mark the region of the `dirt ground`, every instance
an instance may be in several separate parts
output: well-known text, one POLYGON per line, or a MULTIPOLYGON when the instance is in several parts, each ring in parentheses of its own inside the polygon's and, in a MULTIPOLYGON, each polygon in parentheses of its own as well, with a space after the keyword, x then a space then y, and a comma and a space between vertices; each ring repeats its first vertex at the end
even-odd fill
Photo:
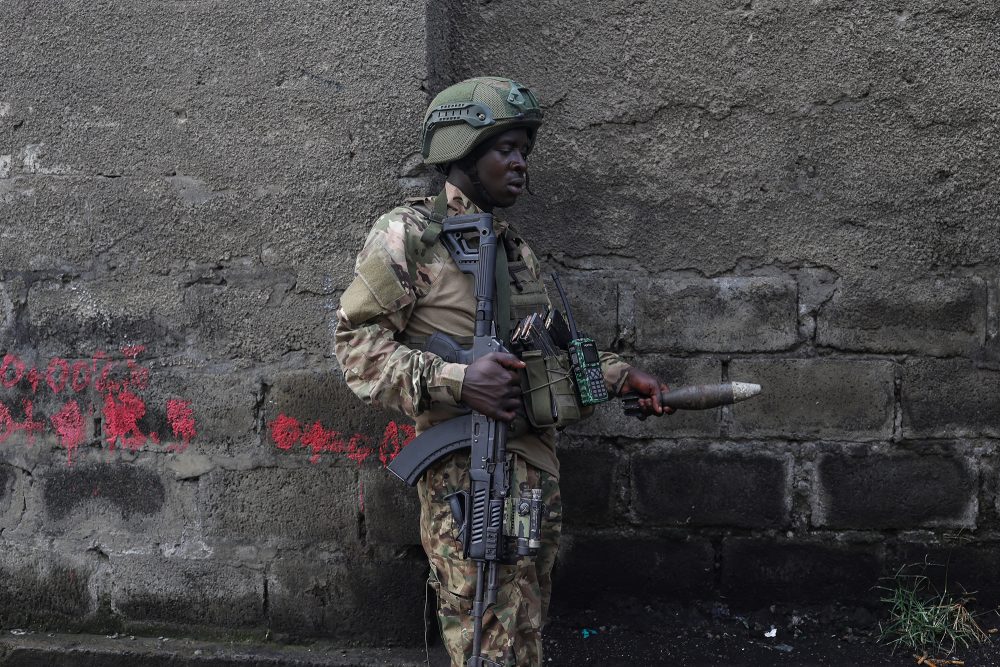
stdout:
MULTIPOLYGON (((555 609, 545 637, 545 662, 554 666, 587 664, 609 666, 681 665, 685 666, 850 665, 918 665, 914 650, 904 647, 894 649, 879 640, 877 609, 831 606, 799 609, 773 606, 750 612, 733 610, 726 604, 717 602, 688 605, 670 604, 658 607, 623 601, 613 614, 588 611, 567 612, 555 609)), ((972 649, 957 649, 947 656, 945 650, 929 651, 929 658, 945 658, 962 661, 966 667, 1000 665, 1000 637, 992 642, 972 649)), ((1000 614, 980 618, 983 629, 1000 628, 1000 614)))
MULTIPOLYGON (((666 603, 655 605, 622 599, 613 606, 604 598, 599 600, 601 612, 555 608, 545 636, 545 665, 575 667, 579 665, 644 667, 661 665, 738 667, 827 665, 832 666, 918 665, 913 649, 893 648, 879 642, 878 610, 862 607, 769 607, 749 611, 721 602, 689 604, 666 603)), ((16 629, 0 629, 0 667, 307 667, 447 667, 451 663, 439 641, 425 653, 424 647, 349 647, 325 641, 295 642, 211 641, 177 637, 141 637, 129 635, 75 635, 16 629)), ((967 667, 1000 665, 1000 632, 995 641, 970 649, 957 649, 948 657, 967 667)), ((979 619, 985 631, 1000 627, 1000 615, 994 612, 979 619)), ((930 651, 931 659, 946 657, 946 651, 930 651)), ((925 664, 943 667, 955 664, 939 661, 925 664)))

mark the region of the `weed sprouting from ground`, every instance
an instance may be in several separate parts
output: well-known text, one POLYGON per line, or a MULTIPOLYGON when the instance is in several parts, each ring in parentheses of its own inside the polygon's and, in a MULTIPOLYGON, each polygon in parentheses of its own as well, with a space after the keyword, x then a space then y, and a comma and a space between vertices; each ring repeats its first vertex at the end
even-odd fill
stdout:
POLYGON ((881 600, 889 606, 889 619, 884 623, 880 622, 880 640, 892 646, 894 651, 902 646, 918 650, 931 650, 948 655, 958 648, 966 648, 989 641, 989 637, 966 606, 974 600, 965 591, 959 596, 948 590, 947 581, 939 590, 924 573, 928 564, 904 565, 894 576, 888 579, 889 585, 877 587, 885 593, 881 600))

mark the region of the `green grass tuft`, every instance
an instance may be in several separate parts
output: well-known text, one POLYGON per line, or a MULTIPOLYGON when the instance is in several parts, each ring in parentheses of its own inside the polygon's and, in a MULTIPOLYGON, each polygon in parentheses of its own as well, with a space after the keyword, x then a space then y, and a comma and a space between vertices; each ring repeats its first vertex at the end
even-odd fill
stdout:
POLYGON ((918 651, 934 651, 939 654, 950 655, 955 649, 963 649, 989 641, 989 636, 980 626, 968 606, 974 599, 964 591, 960 597, 948 590, 947 583, 939 590, 927 576, 921 573, 926 570, 927 564, 904 565, 889 581, 890 585, 877 587, 886 594, 880 600, 889 606, 889 618, 884 624, 880 622, 880 641, 892 645, 894 650, 905 646, 918 651))

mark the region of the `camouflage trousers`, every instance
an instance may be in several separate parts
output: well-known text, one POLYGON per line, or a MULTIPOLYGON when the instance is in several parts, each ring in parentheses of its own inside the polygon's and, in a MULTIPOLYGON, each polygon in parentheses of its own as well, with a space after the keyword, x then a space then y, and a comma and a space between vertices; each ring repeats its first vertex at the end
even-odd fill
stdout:
MULTIPOLYGON (((551 574, 560 539, 562 509, 558 481, 555 477, 528 464, 516 454, 513 458, 512 495, 519 489, 541 488, 546 509, 542 525, 542 546, 534 559, 522 559, 514 565, 502 565, 499 571, 501 583, 496 604, 486 611, 483 618, 482 655, 505 667, 540 666, 542 659, 541 632, 546 620, 551 594, 551 574)), ((454 518, 445 497, 456 491, 468 490, 468 452, 447 456, 428 470, 418 484, 421 512, 420 529, 422 543, 431 565, 429 583, 436 592, 441 636, 451 657, 452 667, 464 667, 472 651, 473 620, 470 614, 475 591, 477 569, 475 561, 463 559, 454 518)))

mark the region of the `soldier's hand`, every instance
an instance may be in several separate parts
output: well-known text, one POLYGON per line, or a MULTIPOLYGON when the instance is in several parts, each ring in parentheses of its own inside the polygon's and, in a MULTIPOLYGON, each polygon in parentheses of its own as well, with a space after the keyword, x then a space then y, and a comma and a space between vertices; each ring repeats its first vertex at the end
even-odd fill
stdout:
POLYGON ((513 421, 521 404, 521 388, 518 370, 524 368, 525 364, 513 354, 493 352, 478 359, 467 367, 462 389, 461 401, 474 410, 494 419, 507 422, 513 421))
POLYGON ((639 405, 645 415, 659 415, 675 413, 675 409, 660 404, 660 394, 669 391, 668 385, 650 374, 635 368, 630 368, 621 393, 634 392, 647 398, 639 398, 639 405))

